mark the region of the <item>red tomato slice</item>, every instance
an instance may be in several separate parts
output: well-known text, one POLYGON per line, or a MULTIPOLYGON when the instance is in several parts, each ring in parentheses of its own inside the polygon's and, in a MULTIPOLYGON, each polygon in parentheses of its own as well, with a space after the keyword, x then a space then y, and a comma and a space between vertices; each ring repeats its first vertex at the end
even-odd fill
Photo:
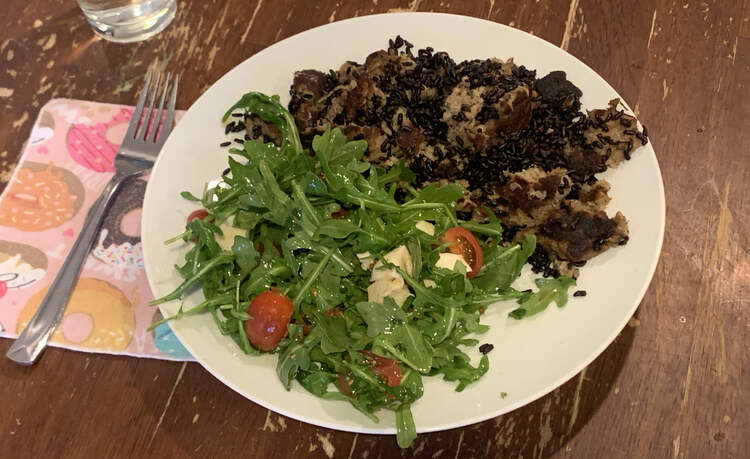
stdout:
MULTIPOLYGON (((274 242, 273 244, 281 258, 284 258, 284 256, 281 245, 278 243, 274 242)), ((265 250, 265 247, 263 242, 259 242, 258 245, 258 250, 261 255, 263 255, 265 250)))
POLYGON ((338 375, 339 384, 342 392, 348 396, 353 397, 354 395, 350 387, 350 385, 345 374, 343 372, 339 372, 338 375))
POLYGON ((471 278, 477 275, 483 263, 483 254, 479 243, 474 235, 469 231, 461 227, 457 226, 447 230, 440 240, 444 243, 449 243, 447 248, 449 252, 462 256, 471 267, 471 271, 467 273, 467 277, 471 278))
POLYGON ((324 315, 328 316, 329 317, 337 316, 341 318, 344 318, 344 312, 337 308, 330 308, 324 311, 324 315))
POLYGON ((349 214, 348 210, 347 210, 343 208, 337 211, 332 213, 331 217, 335 219, 342 219, 346 218, 349 214))
POLYGON ((247 311, 251 318, 245 322, 245 330, 251 343, 260 350, 267 351, 274 349, 287 333, 287 328, 294 310, 293 302, 280 291, 272 289, 261 293, 253 299, 247 311))
POLYGON ((396 387, 401 385, 402 374, 396 360, 381 356, 378 355, 370 351, 364 350, 360 352, 369 360, 373 360, 375 364, 372 368, 373 372, 379 376, 389 387, 396 387))
POLYGON ((199 209, 194 211, 188 215, 187 220, 188 223, 195 219, 199 219, 202 220, 206 218, 209 214, 207 210, 205 209, 199 209))

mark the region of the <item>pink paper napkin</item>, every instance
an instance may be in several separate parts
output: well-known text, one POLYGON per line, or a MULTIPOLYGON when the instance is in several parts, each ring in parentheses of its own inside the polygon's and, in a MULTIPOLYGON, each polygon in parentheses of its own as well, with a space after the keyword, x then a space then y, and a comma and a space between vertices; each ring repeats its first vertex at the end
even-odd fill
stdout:
MULTIPOLYGON (((81 229, 86 213, 114 172, 113 161, 131 118, 133 107, 64 99, 52 99, 42 108, 14 174, 0 198, 0 337, 15 338, 32 317, 81 229)), ((145 275, 140 237, 141 209, 147 180, 132 180, 121 190, 104 221, 98 242, 86 262, 80 278, 66 309, 63 320, 51 339, 51 345, 87 352, 118 354, 174 360, 193 360, 165 323, 151 332, 145 331, 152 322, 162 317, 158 309, 147 305, 153 297, 145 275)))

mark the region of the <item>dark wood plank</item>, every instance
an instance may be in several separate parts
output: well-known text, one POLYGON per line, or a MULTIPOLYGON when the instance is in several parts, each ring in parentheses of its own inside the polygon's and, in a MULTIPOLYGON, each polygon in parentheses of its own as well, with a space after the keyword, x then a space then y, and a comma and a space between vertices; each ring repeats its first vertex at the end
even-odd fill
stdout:
MULTIPOLYGON (((145 433, 154 430, 180 368, 181 363, 170 363, 153 360, 91 354, 80 354, 50 347, 38 364, 32 367, 19 367, 4 359, 0 373, 0 396, 3 406, 3 415, 0 419, 2 451, 10 457, 80 457, 82 452, 91 452, 92 456, 112 457, 118 454, 131 455, 144 449, 149 439, 145 433), (128 438, 127 442, 110 440, 128 438)), ((10 340, 1 340, 0 352, 4 356, 10 344, 10 340)))
POLYGON ((650 131, 661 166, 667 193, 667 227, 661 262, 649 292, 640 307, 638 337, 634 343, 633 362, 622 370, 630 376, 618 380, 619 396, 608 398, 599 414, 589 423, 587 435, 574 439, 571 449, 579 445, 594 455, 620 456, 632 451, 649 452, 657 457, 740 457, 747 448, 747 419, 740 411, 750 400, 741 383, 747 363, 748 312, 741 307, 748 284, 746 269, 731 270, 747 264, 748 162, 739 160, 737 153, 747 147, 748 137, 740 126, 749 106, 735 102, 747 97, 748 40, 740 37, 742 3, 654 2, 637 9, 627 2, 608 2, 604 8, 600 2, 581 0, 576 18, 578 35, 571 41, 570 52, 580 56, 611 83, 628 99, 650 131), (611 442, 585 443, 583 439, 607 435, 619 429, 620 435, 611 442))
MULTIPOLYGON (((421 435, 410 450, 400 452, 393 438, 337 432, 294 421, 257 406, 223 386, 198 365, 86 354, 50 349, 35 368, 19 368, 0 358, 0 395, 4 416, 0 417, 0 449, 9 457, 155 457, 229 455, 268 457, 743 457, 750 446, 749 394, 747 390, 750 266, 748 232, 750 165, 745 154, 750 148, 746 127, 750 73, 750 2, 742 0, 720 2, 616 1, 575 0, 557 1, 325 0, 310 4, 292 1, 180 1, 177 19, 165 32, 146 42, 124 46, 95 39, 73 1, 0 1, 0 182, 8 179, 40 106, 52 97, 68 97, 131 104, 141 75, 150 66, 196 69, 184 78, 178 106, 187 107, 225 72, 260 49, 303 30, 343 18, 393 11, 441 11, 481 17, 524 29, 568 50, 604 76, 632 105, 650 130, 664 176, 668 211, 665 245, 656 275, 636 317, 611 346, 582 373, 540 400, 499 418, 457 430, 421 435)), ((10 342, 1 341, 0 353, 4 354, 10 342)))

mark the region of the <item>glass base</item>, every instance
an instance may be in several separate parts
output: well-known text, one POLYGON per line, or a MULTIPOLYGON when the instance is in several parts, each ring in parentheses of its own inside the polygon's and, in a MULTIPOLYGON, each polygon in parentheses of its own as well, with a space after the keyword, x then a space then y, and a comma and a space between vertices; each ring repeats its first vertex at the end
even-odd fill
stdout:
POLYGON ((125 23, 113 24, 108 24, 102 21, 90 14, 86 14, 87 19, 96 34, 109 41, 120 43, 127 43, 145 40, 157 34, 166 28, 174 18, 176 11, 176 1, 168 1, 164 9, 146 18, 141 18, 141 20, 125 23))

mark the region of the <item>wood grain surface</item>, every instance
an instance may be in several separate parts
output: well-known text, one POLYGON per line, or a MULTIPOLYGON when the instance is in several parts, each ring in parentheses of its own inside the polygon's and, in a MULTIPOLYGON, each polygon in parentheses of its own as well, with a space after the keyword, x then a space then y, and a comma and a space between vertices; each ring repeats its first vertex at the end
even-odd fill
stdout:
MULTIPOLYGON (((483 457, 642 457, 667 458, 748 457, 750 446, 750 185, 750 0, 683 1, 659 0, 515 0, 463 1, 455 0, 179 1, 177 17, 166 30, 151 40, 126 46, 96 39, 73 0, 2 0, 0 12, 0 189, 10 176, 40 107, 51 98, 62 97, 131 104, 147 67, 182 69, 183 80, 177 106, 186 108, 219 77, 241 61, 273 43, 311 27, 354 16, 397 11, 441 11, 481 17, 522 29, 562 47, 595 69, 623 95, 647 126, 660 162, 667 195, 667 224, 662 256, 653 281, 634 318, 612 345, 584 371, 545 397, 509 414, 465 428, 419 436, 411 449, 400 451, 393 437, 338 432, 294 421, 255 405, 221 384, 196 363, 177 363, 49 349, 37 365, 23 369, 0 357, 0 455, 4 457, 203 457, 214 456, 298 458, 483 457)), ((11 342, 2 340, 0 350, 3 356, 11 342)))

